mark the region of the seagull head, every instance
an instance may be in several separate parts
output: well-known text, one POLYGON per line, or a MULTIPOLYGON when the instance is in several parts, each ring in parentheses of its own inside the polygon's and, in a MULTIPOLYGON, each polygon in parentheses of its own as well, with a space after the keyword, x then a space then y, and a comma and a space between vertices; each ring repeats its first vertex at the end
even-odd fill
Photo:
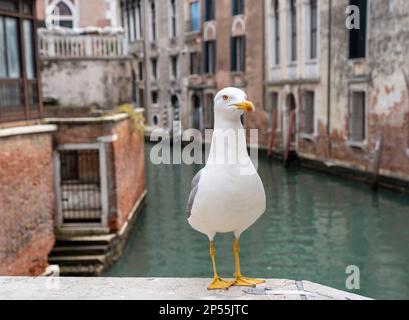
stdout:
POLYGON ((246 112, 254 112, 255 108, 252 102, 248 101, 245 92, 238 88, 228 87, 218 92, 214 100, 214 106, 215 116, 220 119, 229 120, 233 120, 238 119, 246 112))

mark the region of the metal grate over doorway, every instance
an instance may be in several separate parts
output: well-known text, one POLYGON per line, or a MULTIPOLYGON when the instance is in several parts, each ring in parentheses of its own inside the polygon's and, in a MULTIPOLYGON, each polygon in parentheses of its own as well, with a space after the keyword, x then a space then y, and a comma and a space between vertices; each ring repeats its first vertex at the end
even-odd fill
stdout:
POLYGON ((100 172, 100 162, 99 149, 94 150, 59 150, 60 162, 60 205, 62 216, 62 224, 100 224, 102 220, 101 181, 100 172))

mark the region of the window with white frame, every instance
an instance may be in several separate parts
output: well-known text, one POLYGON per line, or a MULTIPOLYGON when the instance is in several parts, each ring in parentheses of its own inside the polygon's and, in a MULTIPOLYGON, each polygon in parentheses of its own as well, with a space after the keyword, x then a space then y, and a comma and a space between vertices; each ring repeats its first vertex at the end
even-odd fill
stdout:
POLYGON ((364 142, 366 139, 366 91, 352 91, 350 95, 349 112, 349 142, 364 142))
POLYGON ((314 91, 305 91, 304 96, 303 102, 302 117, 302 132, 307 135, 313 135, 315 130, 314 131, 315 113, 315 95, 314 91))
POLYGON ((154 58, 151 58, 151 75, 153 80, 156 81, 158 79, 158 75, 157 64, 158 60, 155 56, 154 58))
POLYGON ((170 2, 170 6, 169 10, 170 14, 170 34, 171 38, 176 38, 177 36, 177 5, 176 0, 169 0, 170 2))
POLYGON ((62 0, 60 1, 56 1, 52 3, 47 9, 47 21, 51 21, 51 25, 48 27, 58 26, 73 29, 76 25, 75 26, 74 9, 74 5, 70 1, 62 0))
POLYGON ((178 78, 178 55, 174 55, 170 57, 171 67, 171 78, 174 80, 178 78))
POLYGON ((193 1, 189 3, 189 10, 190 20, 189 27, 191 32, 199 32, 200 30, 201 19, 200 18, 200 5, 199 1, 193 1))

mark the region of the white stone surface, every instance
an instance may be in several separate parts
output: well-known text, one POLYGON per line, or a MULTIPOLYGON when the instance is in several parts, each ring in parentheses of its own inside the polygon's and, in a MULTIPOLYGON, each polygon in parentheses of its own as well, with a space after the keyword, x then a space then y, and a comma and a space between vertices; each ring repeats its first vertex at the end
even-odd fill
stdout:
POLYGON ((57 130, 57 126, 53 125, 33 125, 31 126, 22 126, 14 127, 10 128, 0 129, 0 138, 3 137, 8 137, 18 135, 23 135, 36 134, 53 132, 57 130))
POLYGON ((31 300, 57 300, 61 299, 80 300, 98 300, 102 299, 119 300, 148 300, 152 299, 163 300, 280 300, 291 300, 312 299, 329 300, 333 299, 344 300, 364 300, 368 298, 324 286, 306 281, 301 281, 273 279, 267 280, 266 284, 258 286, 255 290, 242 287, 233 287, 226 291, 208 291, 206 288, 211 279, 169 278, 108 278, 104 277, 92 278, 40 277, 0 277, 0 300, 26 299, 31 300))

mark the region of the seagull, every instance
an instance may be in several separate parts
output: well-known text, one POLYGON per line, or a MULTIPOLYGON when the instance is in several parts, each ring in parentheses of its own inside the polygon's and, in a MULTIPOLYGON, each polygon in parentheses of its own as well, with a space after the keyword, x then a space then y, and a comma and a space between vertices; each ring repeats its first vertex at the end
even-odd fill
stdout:
POLYGON ((192 181, 191 190, 186 211, 188 222, 192 228, 208 236, 210 243, 210 253, 214 274, 214 279, 208 287, 208 290, 227 289, 233 286, 242 286, 253 287, 266 281, 245 277, 241 274, 239 258, 239 240, 242 233, 257 221, 264 212, 266 207, 266 198, 263 184, 248 154, 245 134, 240 117, 246 112, 254 112, 255 108, 252 102, 248 101, 247 95, 241 89, 229 87, 218 92, 214 100, 215 125, 209 155, 205 167, 196 174, 192 181), (235 261, 234 281, 223 280, 218 274, 215 260, 215 252, 214 239, 217 233, 234 233, 235 239, 233 249, 235 261))

